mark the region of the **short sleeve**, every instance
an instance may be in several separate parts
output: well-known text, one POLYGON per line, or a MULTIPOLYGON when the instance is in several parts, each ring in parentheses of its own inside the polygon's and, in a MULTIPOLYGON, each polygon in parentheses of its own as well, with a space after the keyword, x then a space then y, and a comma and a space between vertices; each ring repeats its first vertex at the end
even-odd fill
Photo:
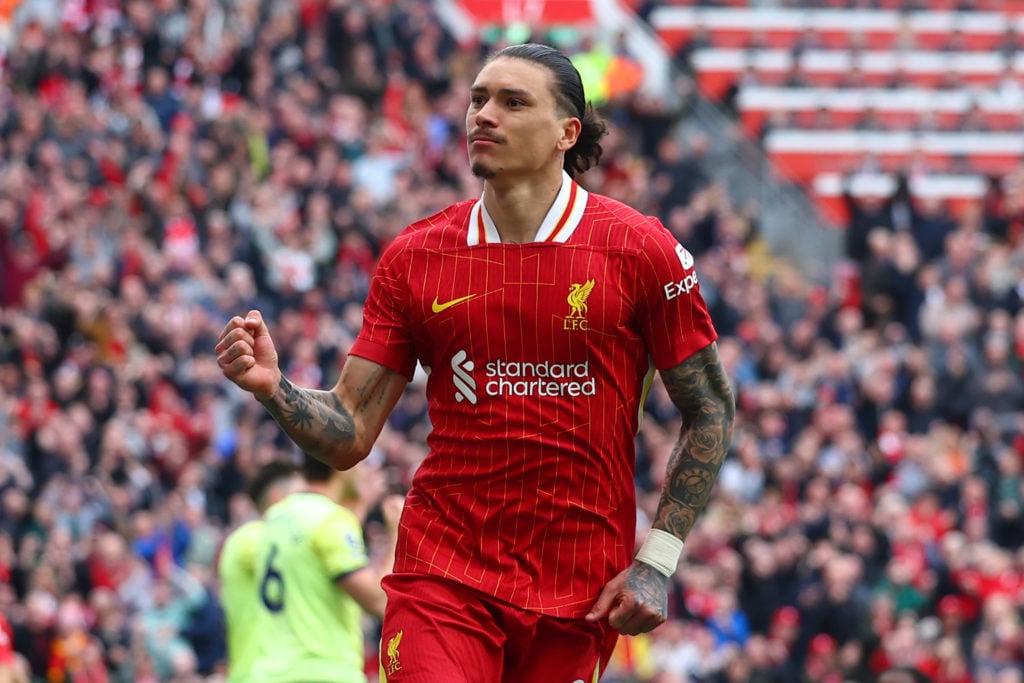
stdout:
POLYGON ((416 367, 416 359, 411 330, 404 309, 404 303, 407 299, 404 294, 405 280, 401 275, 401 249, 392 243, 381 258, 371 280, 369 294, 364 306, 362 328, 349 353, 375 362, 403 375, 411 381, 416 367))
POLYGON ((638 324, 656 368, 661 371, 672 368, 716 340, 717 336, 705 302, 701 294, 695 259, 658 220, 651 218, 641 251, 638 278, 638 324))
POLYGON ((255 575, 262 534, 262 522, 253 520, 235 530, 225 541, 218 564, 218 571, 221 576, 229 576, 236 574, 251 576, 255 575))
POLYGON ((362 568, 368 564, 368 557, 360 526, 352 513, 343 508, 339 508, 324 520, 312 534, 311 541, 313 549, 323 564, 328 575, 334 578, 340 577, 362 568))
POLYGON ((262 524, 254 521, 240 541, 238 556, 239 564, 240 569, 248 575, 255 575, 257 562, 259 554, 261 539, 262 524))

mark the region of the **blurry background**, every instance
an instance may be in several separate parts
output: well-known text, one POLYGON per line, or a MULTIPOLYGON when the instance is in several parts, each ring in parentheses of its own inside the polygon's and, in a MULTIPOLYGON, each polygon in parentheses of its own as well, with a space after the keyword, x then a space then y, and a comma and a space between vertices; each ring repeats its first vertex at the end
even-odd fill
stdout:
MULTIPOLYGON (((407 223, 481 191, 467 167, 463 135, 469 84, 484 55, 508 42, 547 41, 571 54, 611 129, 602 165, 583 176, 584 185, 658 217, 694 255, 739 404, 733 448, 707 512, 689 539, 670 600, 671 621, 649 635, 622 639, 604 682, 873 681, 886 670, 905 666, 929 681, 1010 683, 1024 680, 1024 478, 1024 192, 1022 112, 1024 1, 675 2, 591 0, 0 0, 0 670, 24 663, 38 682, 216 681, 225 661, 214 565, 224 535, 255 514, 242 492, 247 474, 267 459, 296 455, 260 406, 223 380, 211 350, 228 317, 259 307, 270 321, 287 375, 300 386, 332 385, 360 324, 362 304, 377 255, 407 223)), ((425 399, 420 383, 412 383, 360 475, 359 498, 371 508, 386 490, 403 491, 425 452, 425 399)), ((670 400, 656 384, 637 441, 638 536, 645 534, 678 426, 670 400)), ((366 530, 373 552, 380 551, 380 512, 370 512, 366 530)), ((366 621, 368 671, 375 676, 376 624, 366 621)))

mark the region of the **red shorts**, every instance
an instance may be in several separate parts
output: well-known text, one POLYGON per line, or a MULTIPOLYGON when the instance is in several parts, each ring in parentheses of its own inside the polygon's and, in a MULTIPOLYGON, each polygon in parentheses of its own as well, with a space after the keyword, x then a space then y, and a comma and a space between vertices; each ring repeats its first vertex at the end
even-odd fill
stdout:
POLYGON ((595 683, 610 657, 618 635, 605 621, 594 624, 583 620, 552 617, 520 609, 496 600, 456 582, 423 575, 393 574, 385 577, 382 584, 388 598, 383 624, 380 657, 381 683, 529 683, 552 681, 563 683, 595 683))

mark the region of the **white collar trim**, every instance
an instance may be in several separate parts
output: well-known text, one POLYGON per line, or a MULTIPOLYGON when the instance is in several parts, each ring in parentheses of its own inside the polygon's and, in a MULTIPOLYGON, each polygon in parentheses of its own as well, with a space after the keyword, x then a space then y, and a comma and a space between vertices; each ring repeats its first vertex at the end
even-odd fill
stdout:
MULTIPOLYGON (((580 224, 588 199, 588 192, 572 180, 563 169, 562 185, 551 207, 545 216, 533 242, 566 242, 580 224)), ((467 240, 467 245, 474 246, 480 244, 500 244, 501 240, 496 225, 487 211, 482 196, 474 205, 470 213, 467 240)))

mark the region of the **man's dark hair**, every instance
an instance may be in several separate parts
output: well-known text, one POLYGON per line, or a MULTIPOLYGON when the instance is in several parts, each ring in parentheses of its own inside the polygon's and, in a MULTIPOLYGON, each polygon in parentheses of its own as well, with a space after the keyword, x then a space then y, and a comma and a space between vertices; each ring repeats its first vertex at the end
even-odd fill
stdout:
POLYGON ((311 456, 303 453, 302 473, 308 482, 315 483, 322 483, 328 481, 333 475, 335 471, 332 467, 317 460, 311 456))
POLYGON ((501 58, 512 58, 526 60, 547 68, 554 77, 553 93, 560 109, 567 115, 578 118, 582 124, 579 136, 574 146, 564 153, 564 170, 573 178, 598 164, 603 152, 600 140, 607 132, 607 127, 586 99, 581 76, 569 58, 557 49, 542 44, 528 43, 506 47, 490 56, 488 62, 501 58))
POLYGON ((277 484, 299 475, 300 471, 299 466, 294 462, 283 460, 275 460, 262 465, 249 480, 246 487, 246 492, 260 510, 266 509, 266 497, 271 488, 277 484))

